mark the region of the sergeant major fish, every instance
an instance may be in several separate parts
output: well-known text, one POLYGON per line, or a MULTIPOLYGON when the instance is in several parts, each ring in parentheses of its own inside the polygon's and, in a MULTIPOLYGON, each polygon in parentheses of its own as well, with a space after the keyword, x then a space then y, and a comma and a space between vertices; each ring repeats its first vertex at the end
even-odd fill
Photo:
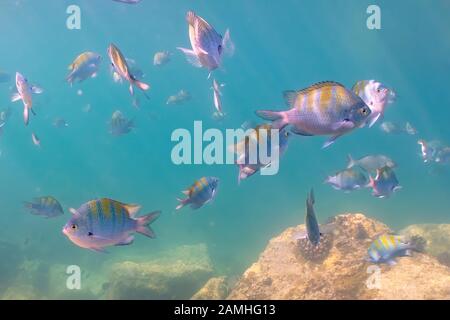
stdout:
POLYGON ((66 79, 69 84, 72 85, 74 81, 82 82, 88 78, 92 78, 96 77, 102 57, 98 54, 93 52, 84 52, 77 57, 74 62, 70 64, 68 68, 70 72, 66 79))
POLYGON ((133 120, 128 120, 130 119, 125 118, 121 112, 117 110, 113 114, 110 123, 110 133, 115 136, 123 135, 129 133, 135 127, 134 122, 133 120))
POLYGON ((315 84, 305 89, 297 91, 284 91, 285 102, 290 109, 286 111, 277 111, 261 110, 256 112, 261 118, 273 121, 274 128, 283 128, 288 125, 293 125, 291 131, 296 134, 307 136, 320 135, 331 135, 331 138, 322 146, 325 148, 332 144, 339 137, 355 129, 363 126, 371 113, 370 108, 366 105, 362 99, 339 83, 327 81, 315 84))
POLYGON ((270 165, 274 165, 279 166, 279 163, 275 164, 274 160, 278 162, 282 155, 286 152, 290 135, 288 131, 284 130, 280 130, 278 133, 278 141, 272 141, 272 137, 271 130, 273 130, 272 126, 268 124, 264 124, 262 125, 258 125, 243 140, 233 145, 229 146, 229 151, 237 154, 237 159, 236 163, 239 167, 238 180, 238 184, 242 180, 247 178, 253 175, 261 169, 270 165), (267 149, 267 159, 262 159, 260 153, 261 144, 267 149), (254 151, 256 155, 253 160, 250 154, 251 150, 251 143, 255 143, 256 147, 254 151), (266 130, 267 134, 264 137, 268 140, 264 144, 262 140, 261 130, 266 130))
POLYGON ((203 67, 207 69, 211 72, 221 66, 221 64, 223 53, 233 54, 234 50, 234 46, 230 38, 229 30, 227 29, 223 38, 211 25, 202 18, 198 16, 192 11, 188 11, 186 17, 189 27, 189 36, 192 49, 188 49, 180 47, 176 48, 183 52, 190 63, 197 67, 203 67))
POLYGON ((193 185, 183 192, 188 198, 182 199, 176 199, 181 203, 175 208, 178 210, 189 204, 192 209, 197 209, 208 203, 214 199, 217 193, 219 179, 215 177, 203 177, 193 183, 193 185))
POLYGON ((416 250, 415 244, 411 242, 407 242, 403 236, 385 234, 378 237, 370 246, 368 250, 368 257, 369 262, 376 263, 387 263, 390 265, 395 265, 396 263, 394 259, 399 256, 411 256, 411 250, 416 250))
POLYGON ((16 87, 18 92, 12 95, 11 102, 15 102, 19 100, 22 100, 24 106, 23 117, 25 125, 28 125, 29 121, 29 111, 31 110, 32 113, 35 114, 33 110, 32 94, 39 94, 43 92, 43 90, 36 86, 29 84, 28 80, 21 74, 18 71, 16 74, 16 87))
POLYGON ((140 208, 139 205, 121 203, 121 202, 105 198, 88 201, 76 210, 71 208, 72 217, 63 228, 62 232, 77 246, 99 252, 106 252, 104 247, 111 246, 130 245, 134 240, 132 233, 136 232, 144 235, 150 238, 156 238, 155 234, 149 226, 152 223, 160 216, 160 211, 155 211, 140 217, 135 217, 140 208))
POLYGON ((146 97, 145 91, 149 90, 150 86, 147 84, 138 80, 135 75, 131 74, 130 68, 124 56, 118 48, 114 44, 110 44, 108 48, 108 55, 115 72, 122 78, 127 80, 130 84, 129 89, 131 95, 134 95, 133 85, 135 85, 145 93, 146 97))
POLYGON ((57 217, 55 216, 63 215, 64 211, 60 203, 54 197, 50 196, 41 197, 35 198, 30 202, 24 202, 25 208, 29 209, 32 214, 44 216, 48 218, 57 217))

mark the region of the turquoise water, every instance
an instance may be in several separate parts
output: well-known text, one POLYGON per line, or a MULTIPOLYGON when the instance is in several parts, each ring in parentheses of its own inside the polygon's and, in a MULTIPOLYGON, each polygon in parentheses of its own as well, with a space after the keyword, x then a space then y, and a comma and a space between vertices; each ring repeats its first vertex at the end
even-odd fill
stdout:
MULTIPOLYGON (((125 260, 146 260, 180 245, 205 243, 218 274, 239 275, 254 261, 270 239, 288 227, 303 223, 304 202, 308 188, 315 187, 317 214, 320 220, 343 212, 362 212, 397 229, 416 223, 450 223, 449 171, 443 165, 432 173, 419 156, 418 138, 450 142, 448 72, 450 65, 450 5, 446 0, 422 1, 300 1, 240 0, 218 1, 144 1, 134 6, 106 0, 62 1, 1 0, 0 5, 0 69, 13 75, 18 71, 43 88, 45 93, 33 97, 37 116, 32 116, 28 128, 22 122, 22 102, 10 103, 13 83, 0 83, 0 108, 11 106, 13 113, 0 138, 0 194, 1 198, 0 241, 19 246, 14 251, 23 258, 64 265, 76 264, 99 273, 97 264, 125 260), (171 134, 177 128, 193 129, 193 120, 203 120, 203 128, 238 128, 245 121, 258 121, 253 112, 258 109, 284 109, 282 90, 303 88, 318 81, 335 80, 349 87, 362 79, 376 79, 394 88, 398 95, 396 102, 386 110, 386 121, 411 122, 419 132, 416 136, 384 134, 378 127, 360 129, 339 139, 329 149, 321 150, 325 137, 293 137, 276 176, 256 175, 237 185, 237 168, 232 165, 173 165, 171 134), (152 226, 157 235, 156 241, 138 235, 132 246, 111 248, 109 254, 99 254, 75 246, 60 232, 70 215, 67 209, 99 197, 105 197, 142 205, 141 213, 161 209, 162 215, 152 226), (185 13, 192 9, 213 25, 222 35, 228 27, 237 50, 232 58, 225 58, 222 70, 215 71, 213 76, 226 85, 223 89, 223 107, 228 117, 220 123, 211 118, 214 110, 207 71, 190 66, 176 47, 190 47, 185 13), (345 167, 348 152, 356 158, 369 154, 386 154, 398 163, 397 176, 403 189, 388 199, 376 199, 367 189, 344 194, 323 183, 325 176, 345 167), (145 81, 152 85, 147 101, 139 91, 140 109, 133 108, 127 85, 114 83, 109 72, 106 48, 113 41, 129 57, 133 58, 146 74, 145 81), (219 192, 214 202, 196 211, 186 208, 175 214, 176 199, 186 187, 202 176, 215 176, 221 179, 219 192), (68 66, 77 55, 86 50, 102 53, 103 59, 98 77, 70 87, 64 80, 68 66), (22 201, 50 194, 62 203, 66 214, 52 220, 30 215, 22 206, 22 201), (136 131, 116 138, 108 133, 108 122, 117 108, 136 122, 136 131), (382 10, 382 30, 368 30, 366 8, 375 2, 382 10), (81 7, 81 30, 66 29, 66 9, 71 3, 81 7), (181 89, 187 89, 194 98, 183 105, 166 107, 166 99, 181 89), (172 51, 171 62, 161 67, 152 66, 153 53, 163 50, 172 51), (56 128, 51 124, 56 117, 63 117, 70 125, 66 128, 56 128), (30 132, 35 132, 41 140, 41 148, 34 147, 30 132), (82 109, 89 103, 93 110, 86 114, 82 109)), ((0 264, 7 264, 9 256, 2 256, 0 264)))

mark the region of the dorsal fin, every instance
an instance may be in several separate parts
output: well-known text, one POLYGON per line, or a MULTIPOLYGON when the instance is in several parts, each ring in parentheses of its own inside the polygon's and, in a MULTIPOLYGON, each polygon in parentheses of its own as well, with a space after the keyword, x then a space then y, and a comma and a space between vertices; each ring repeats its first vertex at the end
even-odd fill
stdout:
POLYGON ((301 89, 296 91, 290 90, 284 91, 283 94, 286 105, 291 108, 294 107, 295 102, 298 96, 301 94, 305 95, 312 91, 325 87, 334 86, 339 86, 345 88, 343 85, 337 82, 333 81, 322 81, 324 82, 319 82, 312 85, 306 88, 301 89))
POLYGON ((141 207, 140 205, 132 204, 122 204, 122 206, 126 209, 130 216, 130 217, 134 217, 140 209, 141 207))
POLYGON ((332 86, 338 86, 346 88, 343 85, 337 82, 333 81, 323 81, 314 84, 308 87, 297 91, 297 94, 305 94, 311 91, 325 87, 332 86))

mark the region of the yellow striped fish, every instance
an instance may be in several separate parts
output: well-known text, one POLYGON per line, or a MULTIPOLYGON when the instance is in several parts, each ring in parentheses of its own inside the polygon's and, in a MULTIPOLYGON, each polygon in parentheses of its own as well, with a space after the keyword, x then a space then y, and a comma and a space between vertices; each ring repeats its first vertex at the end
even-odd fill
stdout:
POLYGON ((96 251, 105 252, 104 248, 108 246, 129 245, 134 241, 134 237, 131 233, 138 232, 151 238, 155 238, 155 234, 149 225, 159 217, 160 211, 153 212, 140 217, 135 217, 140 208, 139 205, 128 204, 105 198, 90 201, 84 204, 77 210, 71 208, 72 217, 68 222, 63 229, 63 233, 75 244, 81 247, 96 251))
POLYGON ((184 199, 176 199, 181 203, 175 208, 178 210, 185 206, 189 204, 192 209, 197 209, 201 207, 205 204, 213 200, 217 193, 219 179, 215 177, 203 177, 193 183, 191 187, 182 192, 188 197, 184 199))
POLYGON ((69 66, 68 68, 70 72, 66 79, 71 85, 75 81, 81 82, 90 77, 94 78, 97 74, 101 60, 101 56, 99 54, 92 52, 84 52, 79 55, 69 66))
POLYGON ((367 118, 371 112, 370 108, 366 105, 362 99, 339 83, 330 81, 315 84, 307 88, 296 91, 284 91, 284 98, 287 105, 290 109, 286 111, 280 111, 260 110, 255 113, 262 118, 273 121, 274 128, 283 128, 288 125, 292 126, 291 131, 296 134, 307 136, 322 135, 331 135, 331 138, 324 144, 324 148, 329 146, 340 136, 364 125, 367 118))
POLYGON ((369 261, 375 263, 387 263, 392 265, 395 264, 394 258, 399 256, 410 255, 410 251, 417 249, 415 244, 405 241, 404 237, 396 235, 385 234, 378 237, 370 246, 368 250, 369 261))

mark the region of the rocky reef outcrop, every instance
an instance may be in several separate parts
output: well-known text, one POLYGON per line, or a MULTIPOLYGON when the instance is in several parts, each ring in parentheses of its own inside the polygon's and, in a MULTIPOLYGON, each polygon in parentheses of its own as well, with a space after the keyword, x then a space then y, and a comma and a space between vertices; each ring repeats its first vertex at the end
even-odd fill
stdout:
POLYGON ((201 288, 204 283, 213 275, 213 267, 208 254, 206 245, 200 243, 199 245, 183 246, 177 248, 171 251, 166 252, 162 258, 143 262, 139 262, 127 261, 115 263, 112 267, 109 276, 109 281, 105 284, 106 290, 104 297, 108 299, 188 299, 201 288))
POLYGON ((431 255, 415 252, 412 257, 400 257, 396 259, 397 264, 392 266, 385 264, 374 265, 367 261, 367 248, 378 235, 391 232, 387 225, 360 214, 343 214, 333 218, 331 222, 334 226, 333 232, 327 240, 326 255, 322 251, 318 259, 313 259, 302 253, 302 243, 294 239, 294 233, 305 229, 304 225, 290 228, 271 240, 256 262, 247 269, 230 294, 227 299, 450 299, 450 269, 431 255))
POLYGON ((221 277, 214 277, 208 280, 204 286, 196 293, 191 297, 191 300, 223 300, 228 296, 230 287, 229 280, 224 276, 221 277))
POLYGON ((426 240, 426 252, 432 255, 438 259, 438 261, 450 267, 450 224, 418 224, 409 226, 401 231, 399 233, 409 236, 419 236, 426 240))

